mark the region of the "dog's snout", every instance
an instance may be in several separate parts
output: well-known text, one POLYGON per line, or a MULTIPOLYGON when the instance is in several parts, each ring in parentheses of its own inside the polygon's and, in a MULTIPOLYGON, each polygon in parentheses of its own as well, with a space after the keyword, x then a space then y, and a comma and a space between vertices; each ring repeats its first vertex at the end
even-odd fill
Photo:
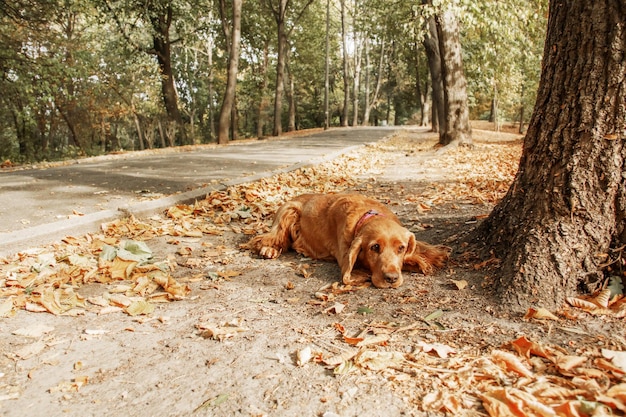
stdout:
POLYGON ((397 282, 399 280, 400 276, 400 274, 396 272, 391 272, 393 273, 385 273, 384 276, 385 281, 389 283, 389 284, 393 284, 397 282))

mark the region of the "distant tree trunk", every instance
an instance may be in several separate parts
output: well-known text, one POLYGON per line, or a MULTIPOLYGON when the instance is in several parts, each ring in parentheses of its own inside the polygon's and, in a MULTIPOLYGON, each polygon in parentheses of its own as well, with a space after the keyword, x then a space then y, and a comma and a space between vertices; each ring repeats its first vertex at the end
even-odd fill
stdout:
POLYGON ((431 17, 427 23, 428 30, 424 39, 423 44, 426 54, 431 78, 432 90, 432 132, 438 132, 445 127, 445 113, 441 63, 441 57, 439 47, 439 43, 436 25, 434 17, 431 17))
POLYGON ((280 136, 282 133, 282 100, 284 92, 285 53, 286 45, 287 42, 285 30, 284 14, 287 1, 285 0, 281 0, 280 5, 281 9, 280 13, 283 18, 277 21, 278 29, 278 51, 276 77, 276 84, 274 106, 274 117, 273 136, 280 136))
POLYGON ((213 140, 216 136, 215 129, 214 91, 213 63, 213 38, 211 35, 207 46, 208 66, 209 71, 208 76, 208 86, 207 90, 208 102, 208 114, 209 140, 213 140))
POLYGON ((330 127, 329 90, 330 85, 329 81, 330 75, 330 0, 327 0, 326 9, 326 28, 325 51, 325 81, 324 104, 324 118, 325 122, 324 127, 325 130, 330 127))
POLYGON ((277 5, 273 5, 273 0, 262 0, 272 13, 277 24, 277 55, 276 78, 276 85, 274 107, 274 119, 273 136, 280 136, 282 133, 282 100, 284 92, 284 79, 286 47, 289 35, 313 0, 306 0, 306 2, 295 16, 289 19, 291 25, 291 29, 286 29, 287 13, 287 9, 290 4, 290 0, 277 0, 277 5))
MULTIPOLYGON (((366 92, 366 98, 364 107, 365 107, 362 125, 366 127, 369 123, 369 120, 371 111, 375 108, 377 102, 381 87, 382 83, 384 60, 385 52, 385 39, 381 39, 380 54, 377 73, 376 84, 373 96, 370 102, 369 85, 369 80, 367 81, 366 92)), ((366 60, 369 61, 369 54, 370 53, 366 52, 366 60)))
POLYGON ((182 118, 179 108, 172 67, 170 29, 172 22, 173 11, 171 6, 168 6, 163 13, 151 17, 151 23, 154 30, 153 41, 153 48, 156 55, 161 77, 161 91, 164 104, 169 120, 177 124, 180 135, 180 143, 183 144, 187 141, 185 130, 182 118))
POLYGON ((347 49, 347 14, 345 0, 341 0, 341 17, 342 39, 343 74, 344 97, 343 114, 341 122, 341 126, 346 127, 348 126, 350 97, 349 78, 349 59, 347 49))
POLYGON ((329 97, 329 89, 330 85, 329 81, 330 75, 330 0, 327 0, 326 11, 326 28, 325 51, 325 81, 324 104, 324 118, 325 122, 324 127, 325 130, 330 127, 330 120, 329 97))
POLYGON ((623 1, 551 0, 542 71, 535 108, 529 124, 518 173, 506 196, 476 231, 474 238, 482 242, 500 258, 501 269, 492 275, 500 278, 495 286, 506 308, 522 310, 531 305, 552 308, 560 307, 565 297, 575 295, 580 288, 591 289, 603 280, 602 264, 607 261, 610 246, 621 247, 626 243, 626 67, 626 10, 623 1))
POLYGON ((444 145, 472 145, 471 130, 469 122, 469 109, 467 100, 466 83, 463 67, 461 48, 459 38, 459 32, 457 18, 451 10, 443 10, 436 18, 439 48, 442 63, 441 65, 444 97, 445 125, 439 118, 440 128, 439 144, 444 145))
MULTIPOLYGON (((357 32, 356 22, 353 27, 353 39, 355 48, 354 55, 353 93, 353 106, 352 104, 353 111, 352 126, 358 126, 359 108, 359 96, 362 56, 363 48, 357 32)), ((356 21, 359 10, 359 4, 358 0, 355 0, 354 5, 354 20, 356 21)))
POLYGON ((257 138, 261 138, 265 136, 264 132, 264 128, 266 121, 266 110, 268 106, 268 99, 266 96, 266 94, 268 79, 269 51, 269 45, 266 41, 263 52, 263 59, 261 65, 261 75, 260 98, 259 104, 257 112, 257 138))
POLYGON ((355 52, 355 63, 354 67, 353 90, 353 113, 352 126, 358 126, 359 106, 360 78, 361 70, 362 50, 362 46, 355 42, 357 49, 355 52))
MULTIPOLYGON (((229 62, 227 76, 227 83, 219 118, 218 133, 218 143, 223 144, 228 143, 229 137, 228 132, 233 118, 233 109, 235 105, 235 98, 238 67, 241 33, 241 20, 242 0, 232 0, 233 17, 232 18, 232 26, 229 53, 229 62)), ((233 129, 233 138, 237 134, 233 129)))
POLYGON ((296 131, 296 109, 295 94, 294 90, 295 88, 293 79, 293 75, 290 70, 289 65, 286 65, 286 73, 288 81, 289 88, 287 89, 288 111, 288 131, 296 131))

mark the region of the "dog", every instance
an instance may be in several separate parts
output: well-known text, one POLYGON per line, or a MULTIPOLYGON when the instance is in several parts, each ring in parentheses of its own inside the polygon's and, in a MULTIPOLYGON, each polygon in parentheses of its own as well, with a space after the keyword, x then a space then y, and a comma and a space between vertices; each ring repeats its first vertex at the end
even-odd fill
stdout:
POLYGON ((290 248, 303 255, 314 259, 325 260, 336 260, 340 267, 343 284, 356 284, 352 277, 354 266, 360 266, 370 271, 372 284, 378 288, 397 288, 403 284, 402 270, 420 272, 428 275, 436 268, 442 267, 449 255, 449 249, 443 246, 436 246, 416 240, 414 234, 404 227, 394 213, 384 204, 359 194, 339 193, 341 194, 304 194, 282 205, 276 213, 270 231, 252 238, 246 246, 266 259, 275 259, 290 248))

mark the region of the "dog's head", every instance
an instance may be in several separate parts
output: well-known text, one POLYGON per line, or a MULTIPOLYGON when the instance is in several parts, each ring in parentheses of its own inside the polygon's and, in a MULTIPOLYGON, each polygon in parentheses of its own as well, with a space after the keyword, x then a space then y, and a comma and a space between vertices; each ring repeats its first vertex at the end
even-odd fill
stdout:
POLYGON ((352 243, 350 250, 350 257, 353 265, 357 261, 364 267, 371 271, 373 285, 378 288, 397 288, 403 284, 402 268, 405 254, 410 253, 414 250, 416 242, 415 236, 408 230, 389 218, 377 217, 369 221, 359 229, 352 243))

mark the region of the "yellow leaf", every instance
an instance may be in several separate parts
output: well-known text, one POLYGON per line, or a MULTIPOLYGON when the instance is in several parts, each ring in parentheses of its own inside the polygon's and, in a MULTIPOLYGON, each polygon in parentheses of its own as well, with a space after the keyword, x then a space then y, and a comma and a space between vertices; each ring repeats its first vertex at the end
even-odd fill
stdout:
POLYGON ((468 283, 466 280, 451 280, 456 286, 458 290, 462 290, 467 287, 468 283))
POLYGON ((113 261, 110 268, 111 273, 111 277, 115 280, 124 280, 128 279, 131 275, 133 270, 137 264, 137 261, 123 260, 118 257, 116 257, 113 261))
POLYGON ((541 307, 536 309, 534 308, 529 308, 524 318, 526 320, 533 318, 536 319, 546 319, 558 321, 560 319, 546 309, 541 307))
POLYGON ((508 352, 503 351, 499 350, 494 350, 491 355, 493 359, 496 363, 503 364, 505 369, 526 377, 532 377, 534 373, 525 366, 518 357, 508 352))
POLYGON ((11 317, 15 315, 15 312, 13 308, 13 297, 9 297, 0 304, 0 317, 11 317))
POLYGON ((150 314, 154 312, 155 308, 154 304, 152 304, 144 300, 138 300, 133 302, 125 308, 126 313, 131 316, 144 315, 150 314))

